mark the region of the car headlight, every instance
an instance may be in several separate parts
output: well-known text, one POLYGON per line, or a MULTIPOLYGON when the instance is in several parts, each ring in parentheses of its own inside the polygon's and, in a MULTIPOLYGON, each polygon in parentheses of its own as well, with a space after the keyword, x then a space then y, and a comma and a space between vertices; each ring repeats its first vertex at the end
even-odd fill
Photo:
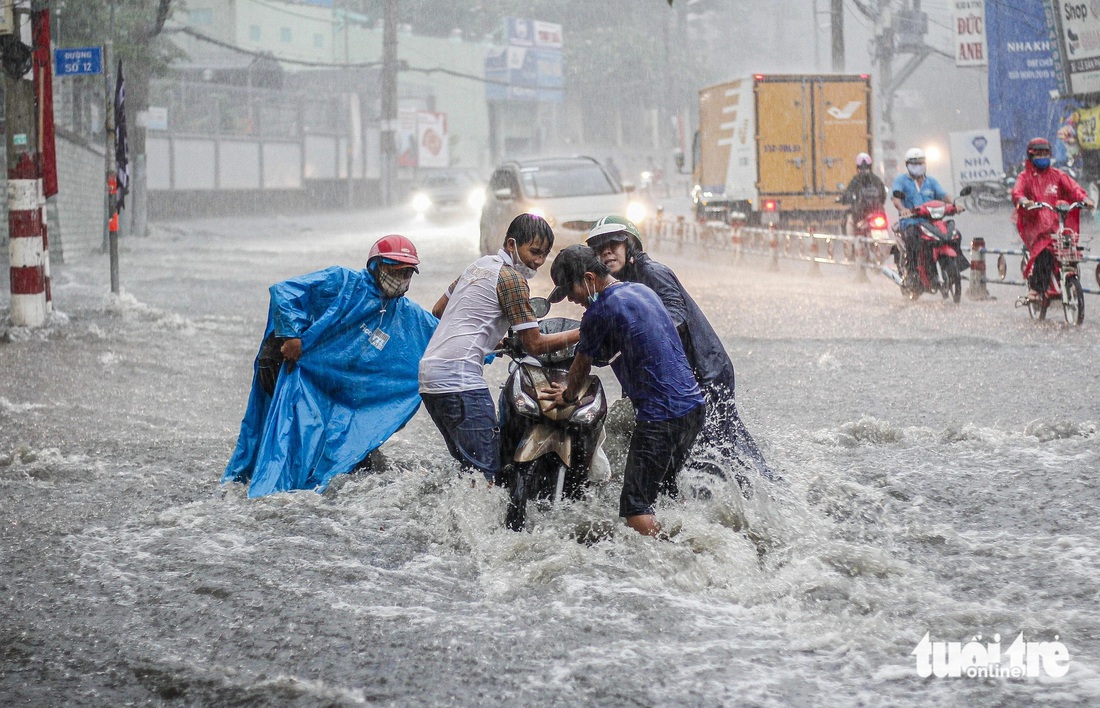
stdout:
POLYGON ((467 198, 466 202, 469 208, 474 211, 480 211, 484 205, 486 198, 485 191, 481 189, 475 189, 470 192, 467 198))
POLYGON ((643 222, 647 216, 647 210, 644 204, 632 201, 627 205, 626 214, 627 219, 636 224, 643 222))
POLYGON ((428 195, 422 192, 417 192, 413 197, 411 203, 414 210, 421 213, 428 211, 432 206, 432 200, 428 195))

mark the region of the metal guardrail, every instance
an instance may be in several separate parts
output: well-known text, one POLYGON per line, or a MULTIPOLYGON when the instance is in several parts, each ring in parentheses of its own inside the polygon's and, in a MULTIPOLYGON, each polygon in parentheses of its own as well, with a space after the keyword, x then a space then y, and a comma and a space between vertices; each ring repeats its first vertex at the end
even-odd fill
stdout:
POLYGON ((732 225, 719 221, 699 223, 678 219, 674 221, 662 220, 648 223, 644 230, 648 241, 652 243, 675 245, 679 250, 688 245, 700 248, 707 254, 712 250, 729 252, 736 262, 749 255, 762 256, 770 259, 770 268, 777 269, 781 259, 807 262, 811 264, 811 272, 818 272, 821 264, 859 267, 859 277, 866 279, 866 269, 879 270, 889 259, 889 251, 894 241, 813 231, 799 231, 732 225))
MULTIPOLYGON (((1026 287, 1028 283, 1024 280, 1015 280, 1007 278, 1008 270, 1006 256, 1021 256, 1020 269, 1021 277, 1028 261, 1029 255, 1024 249, 996 249, 984 248, 984 240, 979 252, 983 263, 987 254, 994 254, 998 256, 997 263, 997 280, 986 279, 986 284, 998 284, 1020 286, 1026 287)), ((1081 276, 1082 291, 1089 294, 1100 295, 1100 256, 1084 255, 1079 260, 1078 272, 1081 276), (1093 273, 1097 288, 1084 287, 1084 277, 1087 271, 1082 265, 1086 263, 1095 263, 1096 267, 1093 273)))
MULTIPOLYGON (((796 231, 746 226, 716 221, 698 223, 680 219, 649 222, 643 231, 651 243, 674 244, 679 250, 688 245, 702 248, 706 256, 713 250, 730 252, 735 262, 743 260, 748 254, 770 258, 769 269, 778 270, 780 260, 804 261, 811 263, 811 273, 817 273, 821 264, 858 267, 858 278, 866 280, 866 270, 876 270, 896 281, 897 275, 889 266, 893 265, 889 250, 895 241, 811 231, 796 231)), ((1027 287, 1026 281, 1008 279, 1005 257, 1015 255, 1027 257, 1022 249, 988 249, 983 238, 974 238, 970 247, 971 274, 962 278, 969 281, 968 296, 974 299, 989 299, 987 284, 995 284, 1027 287), (993 281, 986 277, 986 254, 998 254, 998 278, 993 281)), ((1084 255, 1079 263, 1097 263, 1094 276, 1098 287, 1081 287, 1084 293, 1100 295, 1100 256, 1084 255)), ((1085 276, 1085 268, 1078 268, 1081 275, 1085 276)), ((1021 274, 1026 261, 1021 262, 1021 274)))

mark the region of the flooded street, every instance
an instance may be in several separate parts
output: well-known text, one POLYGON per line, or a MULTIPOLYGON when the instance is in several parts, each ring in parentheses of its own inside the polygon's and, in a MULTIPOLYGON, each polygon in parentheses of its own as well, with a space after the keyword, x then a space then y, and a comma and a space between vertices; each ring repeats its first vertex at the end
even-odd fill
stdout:
MULTIPOLYGON (((332 265, 360 268, 374 239, 398 231, 415 241, 423 262, 408 295, 428 309, 477 253, 477 221, 425 222, 394 212, 159 223, 149 238, 124 241, 120 269, 124 295, 111 298, 106 255, 73 250, 53 273, 54 318, 44 330, 8 328, 0 351, 0 703, 7 705, 655 705, 1083 705, 1100 703, 1100 527, 1092 510, 1099 505, 1100 296, 1088 295, 1084 326, 1034 322, 1012 302, 1022 289, 991 285, 992 300, 943 302, 936 294, 911 303, 881 274, 858 283, 850 270, 829 266, 813 278, 806 263, 785 262, 773 273, 761 257, 734 264, 726 251, 704 255, 659 243, 648 250, 675 270, 721 336, 737 369, 737 407, 782 480, 750 500, 710 481, 711 498, 661 500, 657 515, 675 534, 668 544, 640 537, 614 519, 621 479, 596 483, 583 503, 533 513, 531 530, 515 534, 504 527, 505 492, 469 487, 424 409, 382 448, 387 465, 376 475, 339 476, 325 493, 301 492, 248 500, 243 485, 218 483, 237 437, 264 323, 270 283, 332 265), (913 652, 927 632, 932 642, 1014 642, 1062 642, 1070 655, 1065 676, 922 678, 913 652), (577 538, 605 522, 614 522, 611 537, 586 545, 577 538)), ((991 247, 1012 247, 1002 215, 959 217, 965 236, 985 235, 991 247)), ((534 296, 550 292, 547 265, 531 285, 534 296)), ((486 369, 491 385, 503 382, 507 368, 500 360, 486 369)), ((620 389, 606 370, 601 373, 613 401, 620 389)), ((550 314, 580 317, 566 302, 550 314)))

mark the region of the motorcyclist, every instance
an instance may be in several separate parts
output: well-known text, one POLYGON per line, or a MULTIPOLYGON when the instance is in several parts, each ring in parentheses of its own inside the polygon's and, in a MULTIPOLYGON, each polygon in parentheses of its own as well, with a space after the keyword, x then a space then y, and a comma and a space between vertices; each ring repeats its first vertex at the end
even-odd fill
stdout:
POLYGON ((886 196, 885 186, 881 179, 872 171, 872 158, 868 153, 862 152, 855 157, 857 171, 839 199, 840 203, 850 206, 845 218, 844 231, 846 235, 855 235, 856 226, 869 214, 883 209, 886 196))
MULTIPOLYGON (((1029 141, 1024 169, 1020 174, 1011 193, 1013 202, 1016 206, 1015 220, 1019 234, 1030 256, 1025 272, 1028 278, 1028 298, 1037 301, 1049 286, 1054 266, 1054 256, 1047 247, 1051 236, 1059 226, 1058 214, 1046 209, 1027 209, 1038 201, 1053 206, 1059 201, 1075 202, 1083 201, 1089 209, 1095 207, 1086 192, 1072 177, 1052 165, 1052 147, 1047 139, 1039 137, 1029 141)), ((1078 232, 1080 224, 1079 212, 1073 211, 1066 215, 1066 227, 1078 232)))
MULTIPOLYGON (((898 175, 894 180, 891 190, 892 202, 897 210, 900 220, 898 224, 905 250, 905 272, 901 274, 906 284, 916 282, 919 247, 921 242, 919 225, 921 220, 912 216, 913 210, 928 201, 938 200, 954 204, 954 200, 933 177, 926 175, 926 157, 923 150, 913 147, 905 153, 906 172, 898 175)), ((958 213, 964 211, 962 204, 955 204, 958 213)))

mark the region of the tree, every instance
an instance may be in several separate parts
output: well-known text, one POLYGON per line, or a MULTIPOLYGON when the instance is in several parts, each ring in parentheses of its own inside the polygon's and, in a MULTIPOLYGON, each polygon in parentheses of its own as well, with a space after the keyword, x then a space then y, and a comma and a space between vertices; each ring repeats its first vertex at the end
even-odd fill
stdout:
POLYGON ((167 74, 170 63, 183 55, 176 46, 161 36, 166 22, 179 2, 175 0, 107 0, 103 2, 70 1, 63 9, 64 46, 88 46, 105 44, 113 20, 112 46, 116 60, 122 61, 126 78, 129 136, 134 166, 131 184, 131 204, 134 234, 145 235, 147 228, 147 201, 145 159, 145 127, 137 125, 132 116, 148 109, 150 79, 167 74))

